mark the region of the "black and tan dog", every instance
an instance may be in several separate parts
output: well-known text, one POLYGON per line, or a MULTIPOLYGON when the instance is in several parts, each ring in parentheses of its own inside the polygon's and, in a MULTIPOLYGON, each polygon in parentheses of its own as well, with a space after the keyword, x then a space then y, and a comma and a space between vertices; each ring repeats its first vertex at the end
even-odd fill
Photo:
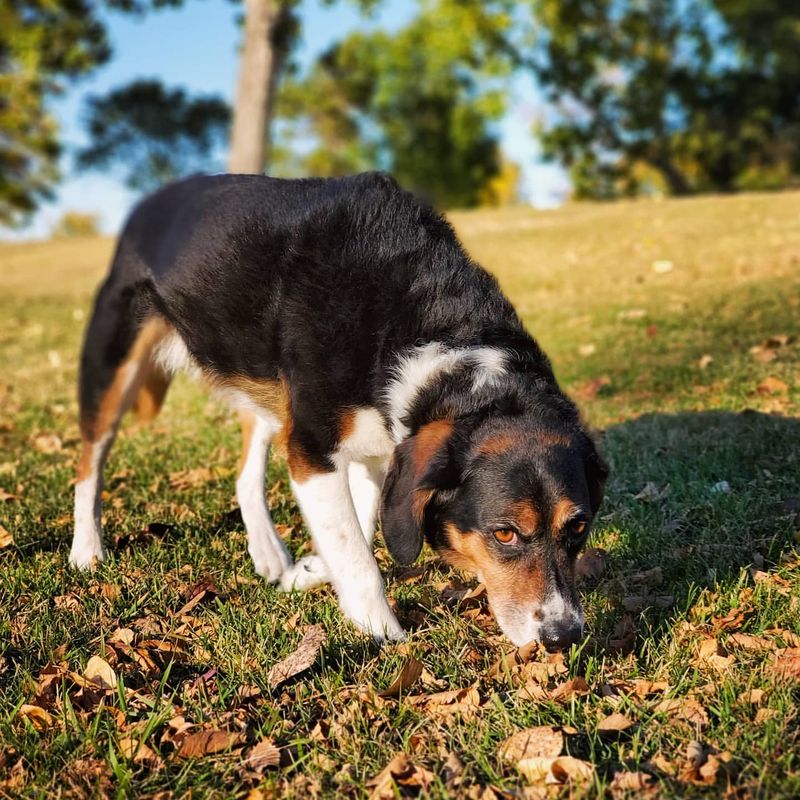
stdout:
POLYGON ((256 571, 288 590, 332 581, 345 615, 378 638, 400 639, 404 634, 387 602, 371 547, 379 504, 385 543, 399 563, 414 561, 425 539, 455 565, 475 572, 486 585, 492 610, 506 635, 518 645, 536 639, 556 648, 579 640, 584 619, 574 585, 574 565, 602 498, 607 470, 571 401, 559 390, 548 361, 490 275, 469 259, 448 223, 381 173, 342 179, 279 180, 258 176, 197 177, 169 186, 138 205, 120 239, 110 272, 98 295, 81 360, 80 397, 83 450, 75 492, 75 532, 70 561, 82 568, 103 557, 100 503, 103 467, 121 416, 133 405, 143 417, 157 413, 174 370, 188 368, 241 413, 245 444, 236 488, 256 571), (265 463, 273 440, 286 452, 294 492, 318 553, 293 564, 274 528, 265 501, 265 463))

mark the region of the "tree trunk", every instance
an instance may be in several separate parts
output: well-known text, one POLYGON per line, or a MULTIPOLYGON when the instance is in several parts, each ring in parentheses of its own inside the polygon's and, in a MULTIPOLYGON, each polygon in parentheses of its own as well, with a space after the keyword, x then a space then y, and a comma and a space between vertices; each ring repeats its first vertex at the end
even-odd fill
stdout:
POLYGON ((240 71, 233 115, 228 168, 231 173, 263 173, 267 166, 269 144, 268 139, 278 74, 281 58, 275 43, 273 34, 280 12, 276 0, 245 0, 244 44, 242 49, 240 71))

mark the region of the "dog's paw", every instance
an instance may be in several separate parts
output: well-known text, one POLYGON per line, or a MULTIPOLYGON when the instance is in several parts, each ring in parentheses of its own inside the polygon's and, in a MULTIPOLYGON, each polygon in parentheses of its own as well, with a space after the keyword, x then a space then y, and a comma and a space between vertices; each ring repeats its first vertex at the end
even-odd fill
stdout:
POLYGON ((350 601, 342 602, 342 609, 348 618, 362 631, 372 636, 378 644, 388 641, 398 642, 406 640, 407 636, 388 604, 383 593, 364 602, 355 604, 350 601))
POLYGON ((102 545, 92 542, 86 542, 74 541, 69 556, 69 564, 74 568, 81 570, 88 570, 95 567, 104 560, 105 554, 102 545))
POLYGON ((279 582, 283 574, 292 567, 292 560, 284 544, 275 534, 272 538, 276 541, 266 537, 257 537, 249 535, 249 541, 248 548, 256 573, 269 583, 274 584, 279 582))
POLYGON ((330 578, 327 567, 318 555, 311 555, 302 558, 295 564, 283 572, 280 579, 280 586, 285 591, 305 591, 329 582, 330 578))

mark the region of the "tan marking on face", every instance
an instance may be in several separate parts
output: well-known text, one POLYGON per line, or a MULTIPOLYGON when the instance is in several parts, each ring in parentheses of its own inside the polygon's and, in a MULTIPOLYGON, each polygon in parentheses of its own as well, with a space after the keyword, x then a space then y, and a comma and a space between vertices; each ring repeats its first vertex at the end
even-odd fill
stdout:
POLYGON ((535 438, 538 443, 550 446, 562 446, 569 447, 572 443, 570 437, 557 431, 546 430, 541 431, 537 431, 535 438))
POLYGON ((523 500, 515 503, 510 506, 510 514, 522 532, 529 535, 537 530, 539 522, 539 515, 537 510, 531 501, 523 500))
POLYGON ((539 604, 544 602, 546 589, 543 572, 536 567, 518 561, 502 562, 497 559, 480 533, 476 531, 461 531, 453 523, 446 523, 444 529, 449 548, 443 555, 446 561, 456 567, 479 575, 486 586, 491 605, 507 607, 522 604, 539 604))
POLYGON ((496 456, 504 454, 510 450, 519 443, 519 437, 510 433, 503 433, 493 436, 487 437, 479 446, 477 450, 477 455, 496 456))
POLYGON ((80 421, 83 450, 77 470, 77 478, 79 482, 89 477, 92 471, 94 458, 93 453, 95 443, 114 428, 118 423, 122 413, 130 402, 130 397, 137 395, 147 377, 150 357, 157 344, 163 340, 174 328, 160 316, 154 316, 144 322, 125 360, 119 365, 111 382, 103 395, 96 413, 91 416, 83 416, 80 421), (131 378, 128 374, 130 369, 136 369, 136 374, 131 378))
POLYGON ((567 498, 560 498, 555 504, 551 516, 551 530, 554 534, 561 530, 566 523, 576 514, 576 507, 574 503, 567 498))
POLYGON ((412 457, 416 476, 419 477, 423 474, 429 463, 446 440, 453 434, 453 423, 447 420, 437 420, 423 426, 415 435, 412 457))

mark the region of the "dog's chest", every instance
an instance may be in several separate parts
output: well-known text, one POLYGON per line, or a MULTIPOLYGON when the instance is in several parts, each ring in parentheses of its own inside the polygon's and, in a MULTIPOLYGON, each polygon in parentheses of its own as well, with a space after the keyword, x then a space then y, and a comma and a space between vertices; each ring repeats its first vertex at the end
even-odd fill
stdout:
POLYGON ((357 461, 374 458, 389 459, 395 447, 388 430, 380 413, 375 408, 357 408, 350 416, 338 449, 339 454, 348 460, 357 461))

